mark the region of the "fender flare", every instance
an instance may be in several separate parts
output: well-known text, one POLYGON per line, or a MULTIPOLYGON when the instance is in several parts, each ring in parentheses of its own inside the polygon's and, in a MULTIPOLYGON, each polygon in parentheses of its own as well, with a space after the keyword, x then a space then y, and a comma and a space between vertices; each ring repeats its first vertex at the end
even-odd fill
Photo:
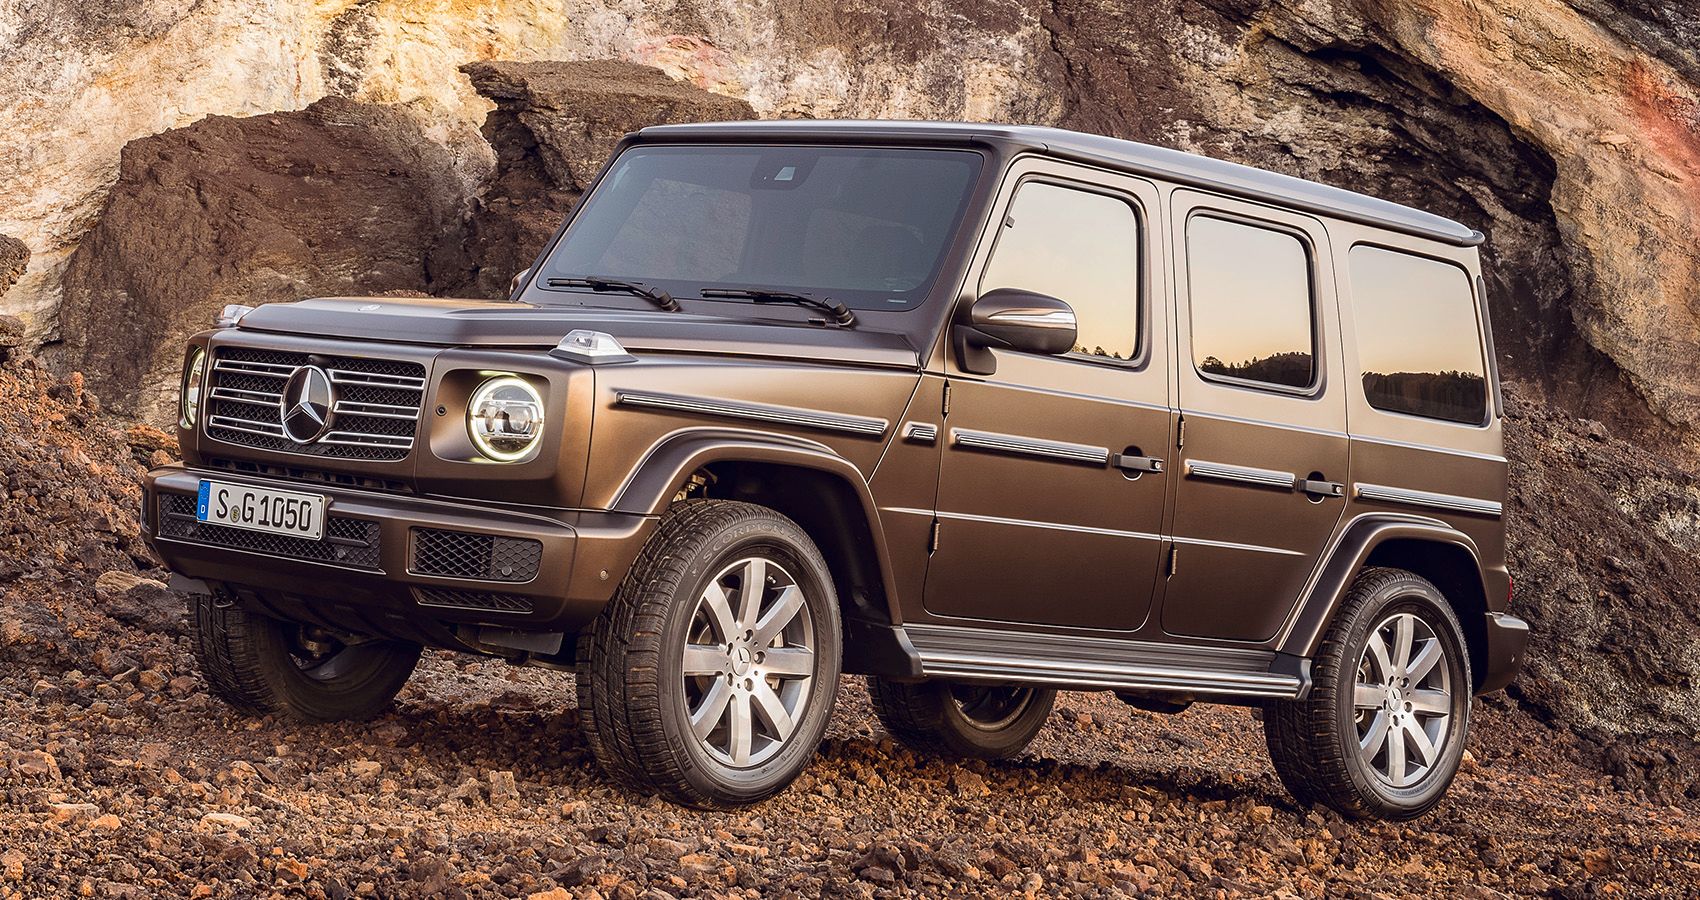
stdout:
POLYGON ((718 462, 765 463, 811 469, 834 477, 848 485, 861 506, 871 538, 873 553, 890 622, 894 625, 902 624, 881 518, 866 479, 859 469, 824 443, 779 433, 709 427, 685 429, 671 433, 655 443, 635 467, 614 498, 613 511, 652 516, 661 514, 692 474, 707 465, 718 462))
POLYGON ((1379 513, 1361 515, 1349 523, 1329 550, 1326 560, 1311 580, 1278 644, 1279 652, 1306 659, 1312 658, 1318 650, 1344 596, 1374 550, 1390 540, 1404 539, 1451 546, 1462 550, 1473 562, 1474 576, 1484 599, 1488 596, 1487 585, 1481 574, 1480 557, 1474 540, 1442 520, 1421 516, 1379 513))

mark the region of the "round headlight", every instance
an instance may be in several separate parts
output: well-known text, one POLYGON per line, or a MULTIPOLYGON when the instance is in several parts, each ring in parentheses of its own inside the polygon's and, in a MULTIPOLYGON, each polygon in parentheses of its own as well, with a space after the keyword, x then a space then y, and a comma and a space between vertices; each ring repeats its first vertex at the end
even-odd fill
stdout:
POLYGON ((513 376, 500 376, 486 381, 473 393, 468 410, 468 428, 471 439, 478 451, 490 460, 501 462, 513 462, 525 456, 542 437, 544 423, 544 408, 541 396, 527 381, 513 376))
POLYGON ((206 357, 204 349, 197 348, 189 363, 181 394, 181 428, 193 428, 197 421, 206 357))

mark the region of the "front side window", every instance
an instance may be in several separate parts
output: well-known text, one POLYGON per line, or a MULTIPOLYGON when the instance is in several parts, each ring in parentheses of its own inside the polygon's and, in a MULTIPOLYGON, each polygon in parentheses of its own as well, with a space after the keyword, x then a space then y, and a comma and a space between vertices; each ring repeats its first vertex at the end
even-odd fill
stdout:
POLYGON ((980 155, 969 151, 817 146, 639 146, 624 152, 585 202, 544 268, 542 281, 590 277, 641 282, 667 290, 681 299, 697 299, 704 288, 788 291, 841 302, 859 309, 909 309, 925 299, 957 231, 982 163, 980 155))
POLYGON ((1194 365, 1204 375, 1287 388, 1307 388, 1315 383, 1317 373, 1310 262, 1304 243, 1292 233, 1209 216, 1194 216, 1187 225, 1186 242, 1194 365))
POLYGON ((1475 425, 1486 421, 1487 387, 1481 332, 1468 273, 1457 265, 1360 244, 1350 251, 1349 262, 1360 368, 1367 402, 1380 410, 1475 425))
POLYGON ((1074 353, 1097 358, 1133 360, 1139 345, 1139 227, 1136 212, 1128 202, 1108 195, 1041 182, 1029 182, 1019 187, 979 286, 981 294, 1000 288, 1015 288, 1052 296, 1067 302, 1074 309, 1079 325, 1074 353))

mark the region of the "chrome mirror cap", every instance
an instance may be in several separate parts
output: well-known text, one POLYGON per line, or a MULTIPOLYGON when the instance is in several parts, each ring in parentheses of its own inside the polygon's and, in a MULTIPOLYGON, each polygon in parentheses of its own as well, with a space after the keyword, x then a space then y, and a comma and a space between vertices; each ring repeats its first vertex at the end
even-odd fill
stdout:
POLYGON ((578 329, 567 334, 551 352, 553 357, 594 365, 637 361, 611 334, 587 329, 578 329))
POLYGON ((214 328, 232 328, 238 326, 243 317, 253 311, 256 307, 238 304, 230 304, 223 307, 219 314, 215 317, 214 328))

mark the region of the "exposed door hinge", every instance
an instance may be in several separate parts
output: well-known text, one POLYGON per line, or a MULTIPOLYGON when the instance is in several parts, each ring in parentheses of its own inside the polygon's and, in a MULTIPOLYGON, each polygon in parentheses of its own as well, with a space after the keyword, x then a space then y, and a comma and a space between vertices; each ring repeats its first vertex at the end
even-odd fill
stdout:
POLYGON ((952 385, 949 381, 945 381, 943 385, 942 401, 941 406, 941 416, 945 417, 949 416, 952 385))
POLYGON ((1177 434, 1177 449, 1184 449, 1185 435, 1185 425, 1186 421, 1183 415, 1178 419, 1177 434))
POLYGON ((941 524, 938 519, 934 519, 931 526, 928 550, 929 554, 936 553, 940 546, 941 524))
POLYGON ((1168 560, 1168 577, 1173 577, 1178 570, 1178 544, 1171 542, 1168 560))

